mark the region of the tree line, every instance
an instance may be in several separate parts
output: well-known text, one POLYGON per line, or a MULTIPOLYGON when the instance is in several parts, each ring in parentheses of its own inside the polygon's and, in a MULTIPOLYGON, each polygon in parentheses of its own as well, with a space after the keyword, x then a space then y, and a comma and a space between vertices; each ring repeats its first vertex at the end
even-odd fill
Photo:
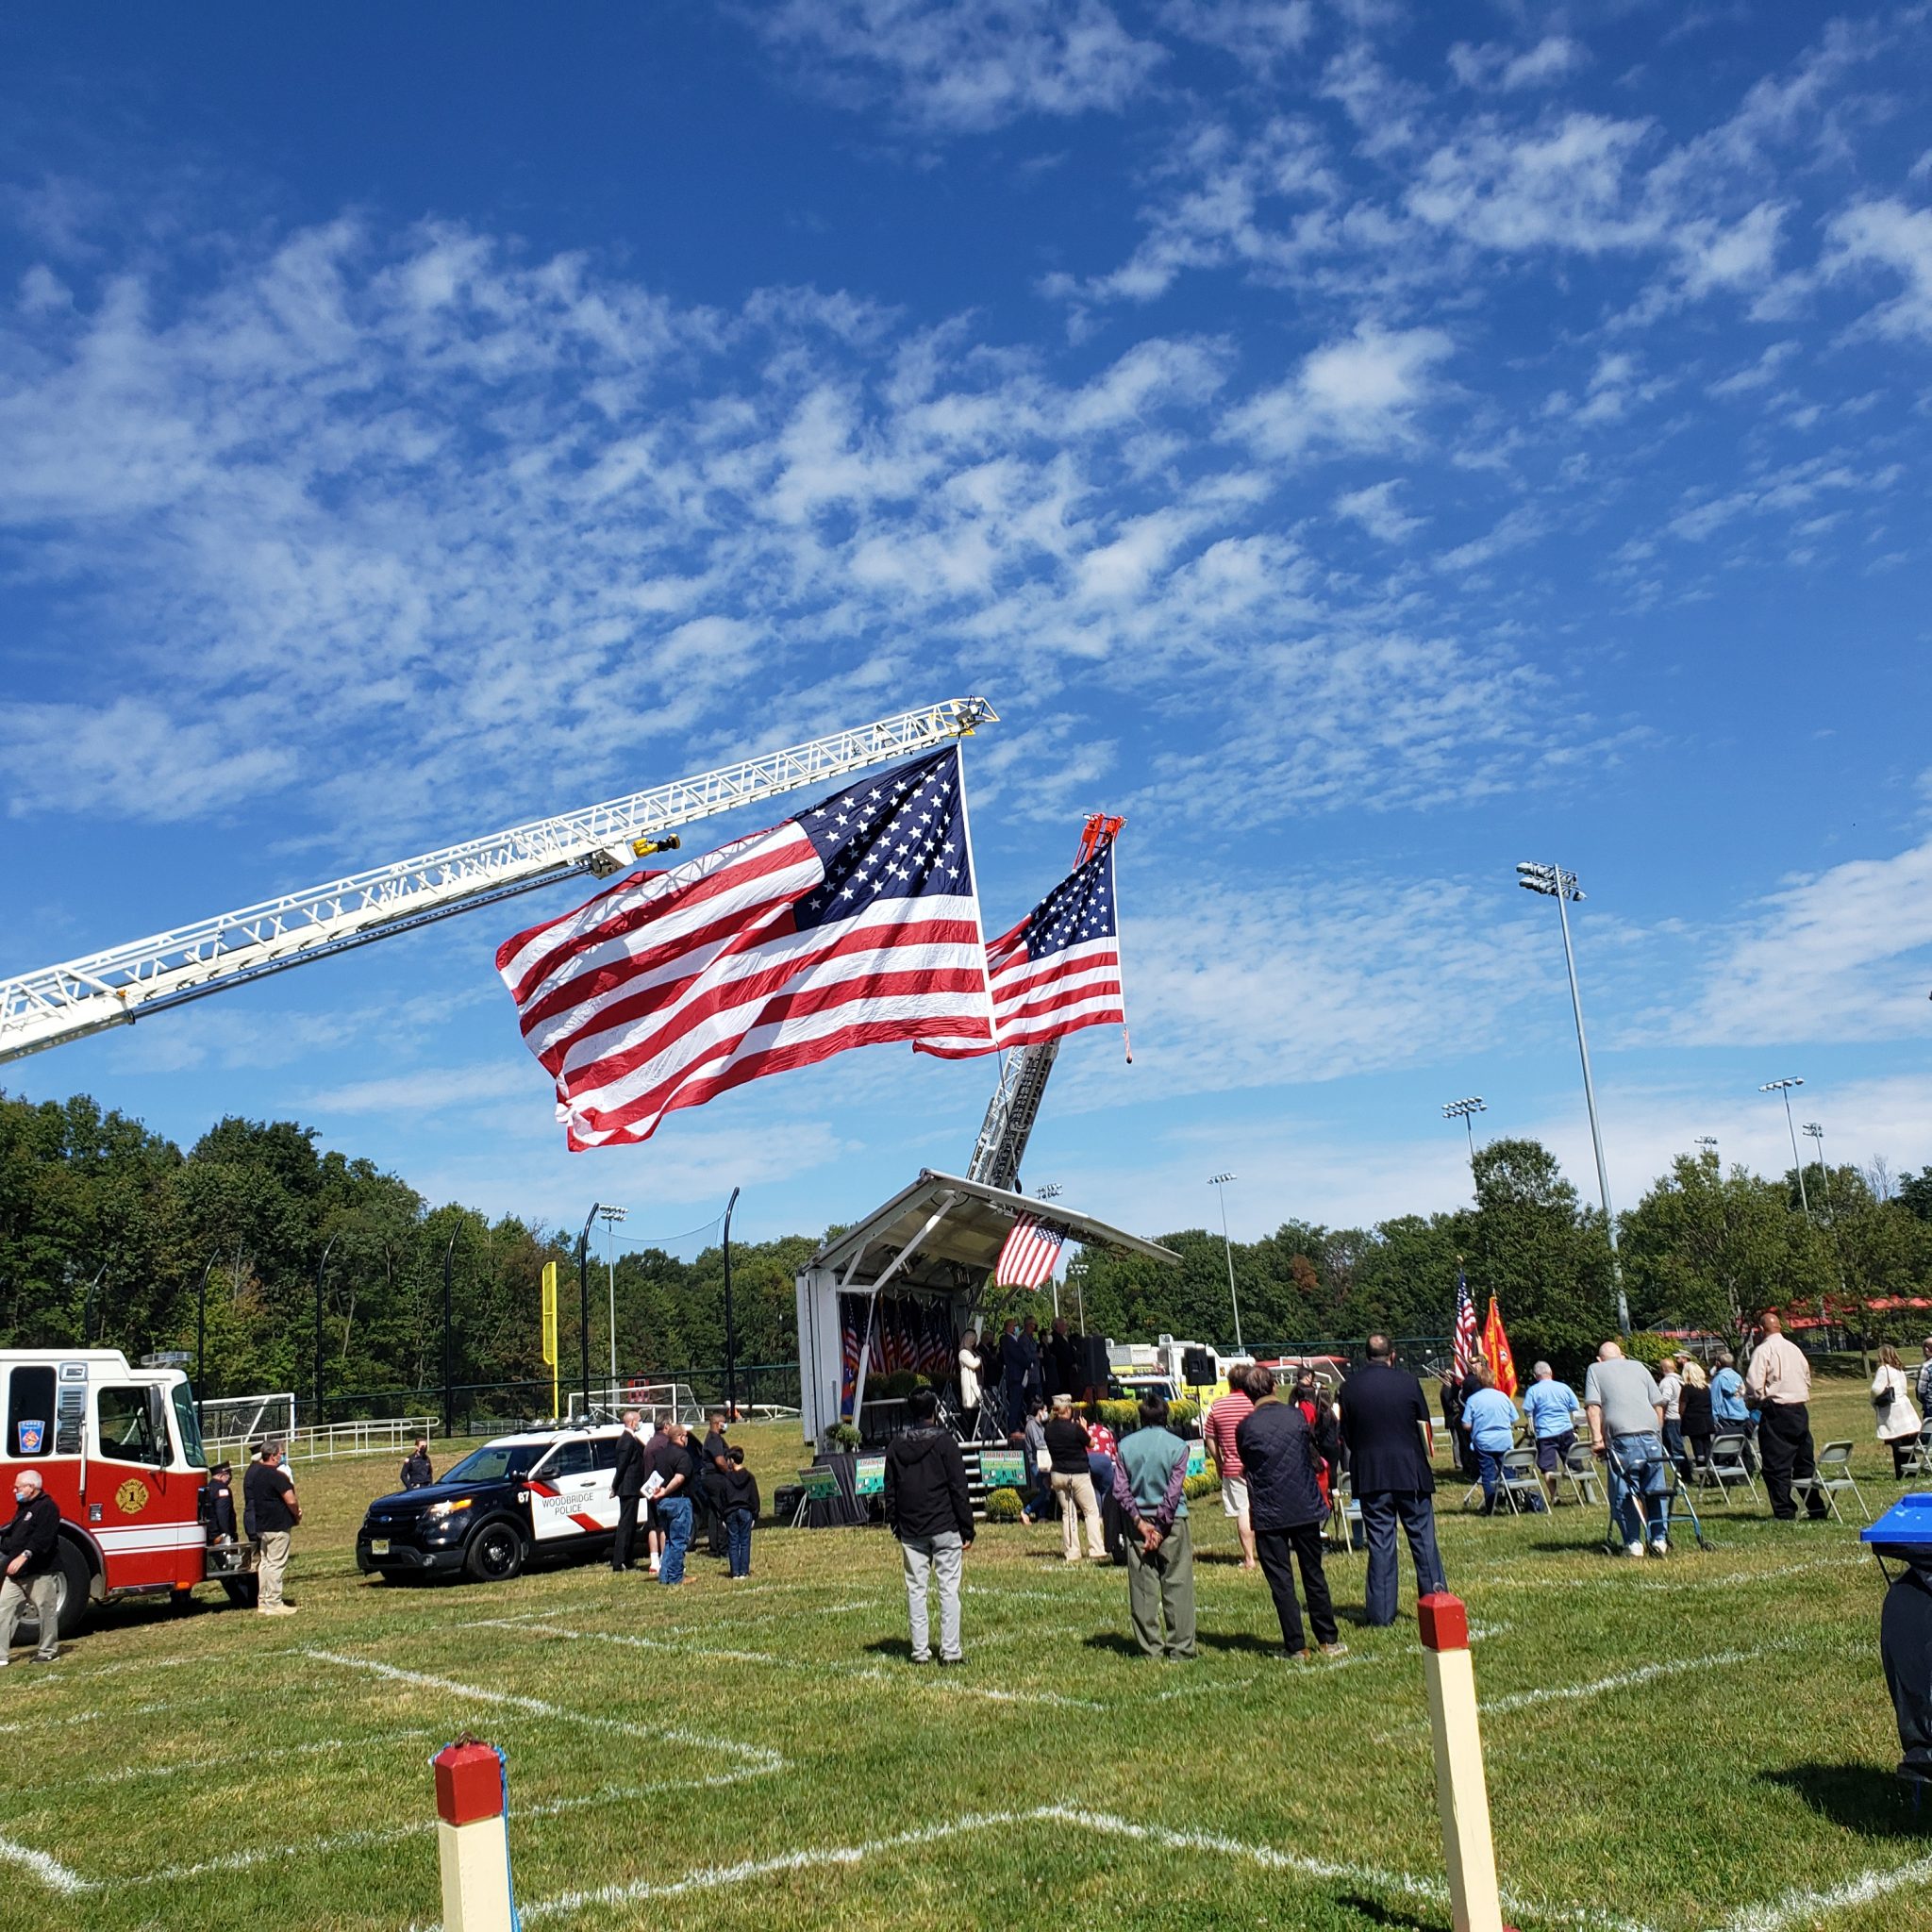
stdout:
MULTIPOLYGON (((574 1387, 582 1348, 574 1232, 426 1199, 369 1160, 318 1148, 313 1128, 224 1118, 187 1150, 85 1097, 36 1104, 0 1094, 0 1345, 192 1350, 205 1296, 207 1395, 292 1389, 308 1402, 315 1362, 315 1281, 321 1273, 323 1385, 332 1414, 358 1413, 373 1393, 434 1390, 441 1381, 443 1266, 450 1270, 453 1380, 467 1386, 547 1382, 537 1319, 543 1264, 559 1263, 561 1381, 574 1387)), ((1504 1139, 1476 1150, 1470 1207, 1350 1230, 1295 1219, 1231 1251, 1244 1340, 1299 1347, 1357 1338, 1374 1328, 1414 1337, 1447 1334, 1460 1269, 1482 1312, 1496 1294, 1520 1359, 1543 1356, 1574 1371, 1616 1326, 1615 1287, 1603 1221, 1537 1141, 1504 1139)), ((1932 1310, 1899 1305, 1932 1294, 1932 1170, 1894 1176, 1881 1164, 1805 1171, 1806 1214, 1795 1172, 1770 1178, 1686 1154, 1618 1221, 1624 1287, 1637 1326, 1737 1333, 1765 1307, 1825 1307, 1839 1323, 1875 1341, 1932 1331, 1932 1310)), ((1160 1235, 1180 1267, 1094 1252, 1074 1261, 1060 1306, 1091 1334, 1143 1341, 1163 1332, 1227 1346, 1234 1337, 1222 1238, 1197 1227, 1160 1235)), ((624 1374, 657 1378, 724 1362, 724 1257, 715 1238, 688 1259, 655 1247, 627 1248, 615 1268, 617 1353, 624 1374)), ((791 1363, 797 1356, 793 1277, 824 1236, 732 1243, 734 1318, 741 1363, 791 1363)), ((589 1340, 593 1376, 601 1381, 609 1345, 604 1263, 592 1253, 589 1340)))

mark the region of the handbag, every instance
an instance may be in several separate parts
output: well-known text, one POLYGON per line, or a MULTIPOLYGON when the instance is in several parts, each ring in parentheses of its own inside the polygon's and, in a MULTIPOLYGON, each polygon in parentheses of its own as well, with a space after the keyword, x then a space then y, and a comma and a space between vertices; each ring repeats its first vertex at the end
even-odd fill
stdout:
POLYGON ((1036 1453, 1036 1469, 1040 1474, 1050 1474, 1053 1467, 1052 1451, 1043 1445, 1036 1453))

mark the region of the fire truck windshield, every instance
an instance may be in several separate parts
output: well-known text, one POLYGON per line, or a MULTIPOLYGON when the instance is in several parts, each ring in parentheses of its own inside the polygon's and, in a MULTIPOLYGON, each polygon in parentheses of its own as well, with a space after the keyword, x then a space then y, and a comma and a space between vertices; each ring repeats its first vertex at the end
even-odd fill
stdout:
POLYGON ((177 1381, 172 1387, 172 1403, 184 1461, 191 1466, 204 1466, 206 1454, 195 1407, 189 1386, 185 1381, 177 1381))
POLYGON ((441 1477, 442 1483, 465 1483, 497 1481, 525 1475, 550 1445, 546 1442, 488 1445, 471 1453, 441 1477))

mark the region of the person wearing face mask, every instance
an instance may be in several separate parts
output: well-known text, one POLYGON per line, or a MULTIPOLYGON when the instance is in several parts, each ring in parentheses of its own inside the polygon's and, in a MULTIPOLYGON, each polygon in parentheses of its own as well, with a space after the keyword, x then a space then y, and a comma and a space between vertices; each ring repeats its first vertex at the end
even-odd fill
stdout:
POLYGON ((34 1661, 53 1662, 58 1655, 57 1560, 59 1519, 58 1506, 44 1493, 41 1474, 33 1469, 23 1469, 14 1477, 15 1514, 0 1537, 0 1667, 6 1666, 17 1625, 25 1607, 30 1604, 39 1622, 40 1639, 34 1661))

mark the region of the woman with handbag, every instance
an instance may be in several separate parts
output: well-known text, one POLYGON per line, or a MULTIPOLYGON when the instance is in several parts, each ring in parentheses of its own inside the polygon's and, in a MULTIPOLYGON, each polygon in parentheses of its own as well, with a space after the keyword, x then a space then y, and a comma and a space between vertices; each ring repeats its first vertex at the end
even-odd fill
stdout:
POLYGON ((1907 1462, 1919 1435, 1921 1420, 1910 1399, 1907 1379, 1896 1348, 1889 1342, 1879 1349, 1879 1367, 1872 1383, 1871 1397, 1874 1410, 1877 1438, 1891 1448, 1895 1481, 1904 1479, 1907 1462))

